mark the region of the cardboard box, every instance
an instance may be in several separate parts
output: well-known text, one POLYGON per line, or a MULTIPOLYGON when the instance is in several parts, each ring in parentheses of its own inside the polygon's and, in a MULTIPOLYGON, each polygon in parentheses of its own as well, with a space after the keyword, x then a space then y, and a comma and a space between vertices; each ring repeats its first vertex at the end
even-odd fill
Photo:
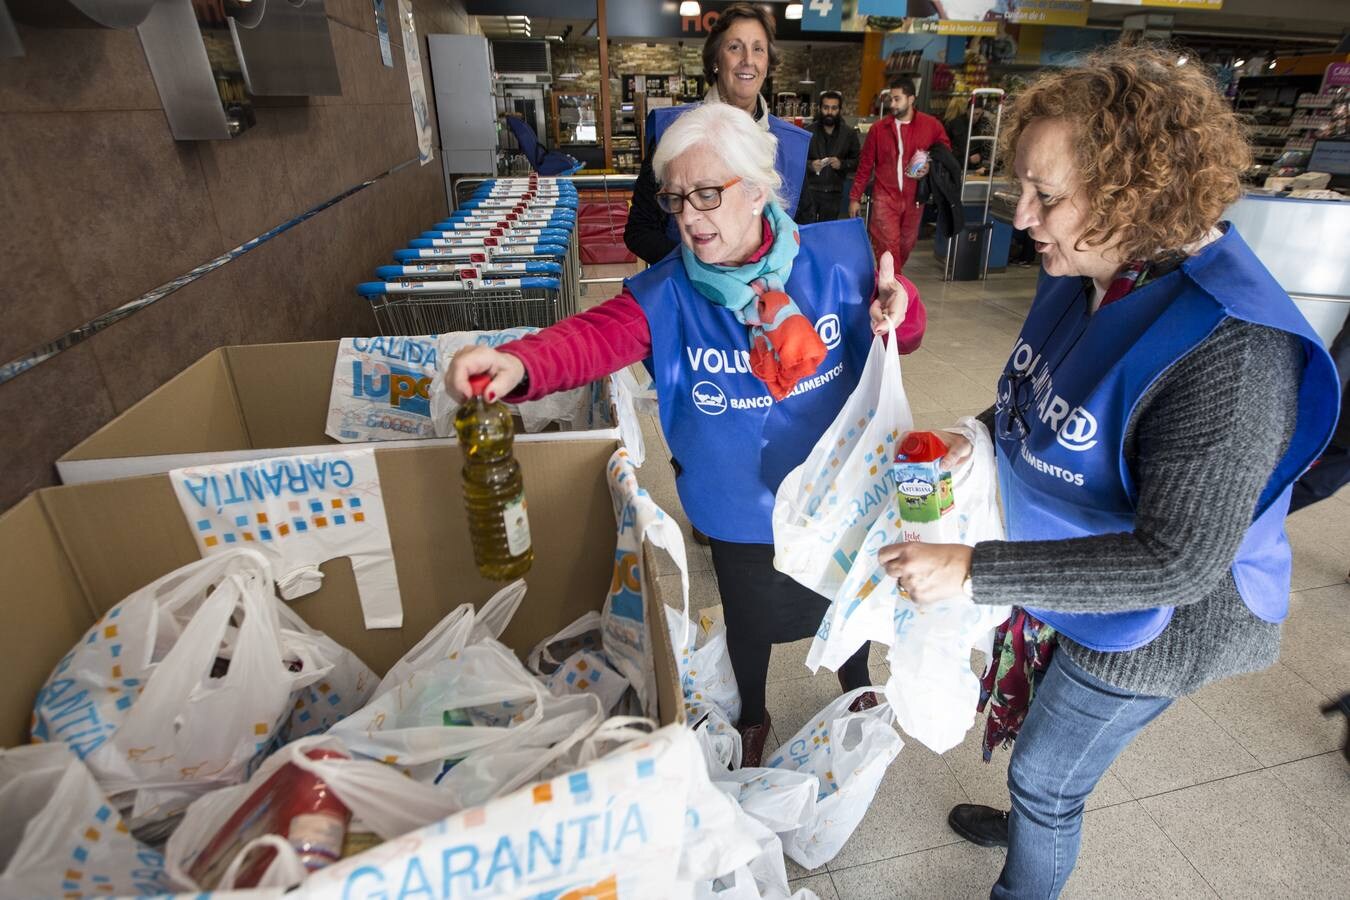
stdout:
MULTIPOLYGON (((62 482, 66 485, 160 473, 187 466, 289 455, 321 453, 336 448, 454 446, 453 438, 404 440, 369 443, 339 443, 325 433, 338 341, 231 346, 213 350, 60 457, 55 463, 62 482)), ((607 400, 603 404, 608 421, 591 430, 555 431, 533 434, 517 433, 517 443, 620 438, 614 413, 607 400)))
MULTIPOLYGON (((0 659, 5 660, 7 685, 0 700, 0 739, 5 747, 26 742, 34 698, 58 661, 97 618, 135 589, 199 557, 196 544, 167 475, 154 475, 39 490, 0 516, 0 585, 4 585, 6 628, 0 631, 0 659)), ((404 610, 402 629, 366 631, 348 559, 325 562, 322 588, 292 604, 303 618, 358 654, 381 675, 437 622, 463 601, 484 602, 502 585, 481 579, 473 566, 459 476, 463 458, 454 445, 375 450, 404 610)), ((614 571, 617 525, 605 469, 619 441, 594 437, 563 442, 525 443, 516 447, 526 486, 536 559, 526 579, 530 589, 502 640, 521 655, 586 612, 602 608, 614 571)), ((643 550, 648 578, 643 590, 654 651, 661 722, 683 721, 683 705, 650 544, 643 550)), ((219 391, 202 410, 201 432, 240 443, 248 437, 228 415, 213 417, 211 412, 231 397, 264 390, 266 385, 218 380, 200 364, 185 373, 198 391, 219 391)), ((166 421, 163 430, 185 448, 193 438, 178 422, 166 421)), ((277 397, 279 416, 294 410, 286 397, 277 397)), ((220 352, 202 363, 227 364, 231 354, 220 352)), ((277 428, 281 418, 255 425, 277 428)))

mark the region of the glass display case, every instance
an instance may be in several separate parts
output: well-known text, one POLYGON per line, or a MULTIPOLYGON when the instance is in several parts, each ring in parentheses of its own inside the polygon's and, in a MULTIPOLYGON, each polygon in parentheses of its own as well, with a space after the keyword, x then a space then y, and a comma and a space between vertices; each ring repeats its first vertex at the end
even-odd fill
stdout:
POLYGON ((589 93, 555 93, 551 94, 552 102, 553 146, 560 147, 570 144, 598 143, 600 139, 597 126, 597 114, 600 104, 599 95, 589 93))

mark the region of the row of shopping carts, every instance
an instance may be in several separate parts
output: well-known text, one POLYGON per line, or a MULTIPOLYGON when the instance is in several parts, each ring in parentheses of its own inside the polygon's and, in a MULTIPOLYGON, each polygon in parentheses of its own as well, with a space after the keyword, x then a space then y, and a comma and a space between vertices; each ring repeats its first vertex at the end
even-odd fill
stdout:
POLYGON ((395 264, 378 267, 376 274, 381 280, 359 284, 357 293, 369 301, 382 335, 434 334, 454 331, 493 330, 524 326, 545 327, 578 310, 579 268, 576 221, 578 198, 576 188, 567 179, 534 177, 462 180, 457 186, 457 210, 394 254, 395 264))

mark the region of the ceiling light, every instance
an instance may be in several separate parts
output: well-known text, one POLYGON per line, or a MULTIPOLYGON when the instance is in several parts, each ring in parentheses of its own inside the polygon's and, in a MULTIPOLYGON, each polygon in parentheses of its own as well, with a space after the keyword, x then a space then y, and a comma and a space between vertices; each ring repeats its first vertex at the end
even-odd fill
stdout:
POLYGON ((694 0, 682 0, 679 6, 678 12, 680 16, 697 16, 701 15, 701 8, 699 3, 694 0))
POLYGON ((1175 63, 1179 66, 1185 65, 1188 61, 1189 57, 1185 55, 1180 55, 1175 63))
POLYGON ((1246 62, 1246 58, 1239 58, 1234 61, 1234 66, 1238 68, 1245 66, 1246 62))
POLYGON ((1277 64, 1276 60, 1271 60, 1267 67, 1267 68, 1271 70, 1275 69, 1277 64))
POLYGON ((803 3, 789 3, 786 8, 784 17, 788 20, 800 20, 803 16, 803 3))

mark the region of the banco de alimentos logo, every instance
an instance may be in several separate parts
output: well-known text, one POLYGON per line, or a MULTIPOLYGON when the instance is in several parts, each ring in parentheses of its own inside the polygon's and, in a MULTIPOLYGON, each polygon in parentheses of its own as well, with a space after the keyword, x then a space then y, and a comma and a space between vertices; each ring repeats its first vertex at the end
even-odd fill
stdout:
POLYGON ((709 415, 718 415, 726 411, 728 405, 726 396, 722 389, 714 383, 705 380, 695 384, 692 390, 692 398, 695 405, 699 410, 709 415))

